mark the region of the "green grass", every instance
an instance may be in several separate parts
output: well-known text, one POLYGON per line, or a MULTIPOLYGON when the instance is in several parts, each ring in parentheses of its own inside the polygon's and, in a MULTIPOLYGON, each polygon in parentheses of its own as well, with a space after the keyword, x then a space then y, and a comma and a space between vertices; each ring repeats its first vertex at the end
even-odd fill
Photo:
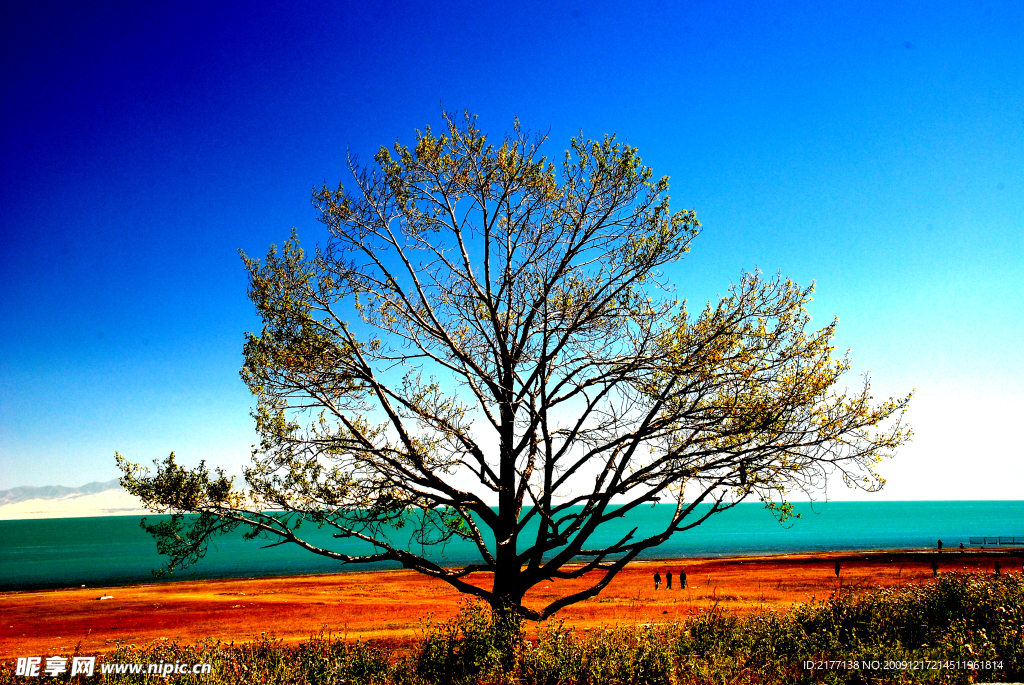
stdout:
MULTIPOLYGON (((213 664, 212 676, 98 676, 80 680, 89 683, 264 684, 409 685, 448 683, 455 685, 520 683, 533 685, 733 683, 956 683, 1024 680, 1024 581, 1019 574, 1000 578, 953 572, 927 584, 838 596, 822 601, 799 605, 784 613, 764 613, 738 617, 713 609, 682 623, 574 632, 559 623, 542 626, 537 640, 524 640, 516 622, 493 620, 487 609, 467 602, 458 618, 446 624, 425 626, 423 637, 409 653, 400 655, 363 643, 351 643, 319 636, 291 649, 267 638, 237 646, 210 641, 187 647, 171 643, 143 648, 122 646, 99 661, 120 663, 205 662, 213 664), (804 662, 843 662, 846 667, 812 671, 804 667, 804 662), (907 662, 920 668, 885 669, 886 662, 907 662), (878 662, 878 669, 850 668, 850 663, 878 662), (963 662, 992 662, 989 668, 965 668, 963 662), (960 668, 935 668, 939 663, 961 661, 960 668)), ((11 661, 0 674, 0 684, 32 681, 14 676, 11 661)), ((45 682, 69 682, 68 677, 45 678, 45 682)))

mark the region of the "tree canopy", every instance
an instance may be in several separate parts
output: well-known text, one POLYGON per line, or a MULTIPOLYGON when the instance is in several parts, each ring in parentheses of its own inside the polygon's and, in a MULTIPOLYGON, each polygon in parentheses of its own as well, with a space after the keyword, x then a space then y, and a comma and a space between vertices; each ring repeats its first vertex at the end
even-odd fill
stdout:
POLYGON ((172 454, 151 472, 118 457, 125 487, 171 520, 150 527, 172 567, 197 561, 214 535, 236 528, 348 563, 395 561, 529 619, 544 619, 567 605, 595 596, 631 559, 749 497, 760 499, 785 519, 793 493, 819 493, 832 477, 870 491, 884 484, 874 466, 911 436, 902 418, 910 396, 873 403, 867 376, 853 391, 839 385, 851 362, 831 345, 837 322, 812 331, 806 307, 812 291, 781 278, 745 273, 725 297, 693 314, 677 299, 664 269, 683 258, 701 229, 693 210, 670 210, 668 178, 656 178, 634 149, 609 135, 598 141, 576 138, 558 163, 540 155, 544 136, 530 136, 519 127, 493 144, 470 117, 446 117, 444 133, 418 132, 413 147, 381 148, 369 167, 349 158, 353 188, 318 188, 312 200, 331 237, 308 256, 295 235, 261 261, 244 256, 251 299, 264 325, 246 336, 242 377, 258 400, 253 414, 260 439, 241 490, 222 472, 180 467, 172 454), (612 542, 592 543, 606 524, 656 500, 674 505, 672 516, 655 531, 634 528, 612 542), (587 577, 586 587, 542 607, 524 606, 524 595, 540 581, 587 577), (374 552, 357 556, 310 543, 300 524, 331 527, 337 537, 372 542, 374 552), (428 558, 423 549, 455 539, 474 543, 479 561, 452 569, 428 558), (396 545, 390 531, 409 526, 415 545, 396 545), (483 584, 468 579, 471 573, 491 574, 483 584))

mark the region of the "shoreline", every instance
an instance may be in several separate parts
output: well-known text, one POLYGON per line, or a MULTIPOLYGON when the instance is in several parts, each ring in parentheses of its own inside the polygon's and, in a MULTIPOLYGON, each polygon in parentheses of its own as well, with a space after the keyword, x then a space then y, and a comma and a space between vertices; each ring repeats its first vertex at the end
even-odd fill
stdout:
MULTIPOLYGON (((446 584, 406 569, 250 578, 179 580, 137 585, 0 592, 0 658, 40 654, 70 654, 79 646, 83 653, 112 651, 118 643, 145 644, 174 639, 188 645, 208 638, 237 643, 258 639, 262 633, 292 645, 323 631, 347 639, 402 645, 422 634, 425 616, 437 624, 455 617, 465 597, 446 584)), ((794 603, 826 598, 839 589, 857 591, 932 581, 931 563, 935 559, 942 573, 961 570, 992 573, 997 560, 1005 573, 1021 573, 1024 549, 944 551, 918 550, 870 550, 650 560, 635 561, 622 570, 598 596, 563 609, 551 619, 582 630, 608 625, 678 621, 713 608, 739 613, 786 610, 794 603), (675 573, 675 588, 654 590, 653 573, 675 573), (689 581, 686 590, 679 587, 678 570, 685 569, 689 581), (841 565, 840 578, 833 571, 836 561, 841 565)), ((597 581, 597 573, 587 579, 539 583, 526 595, 526 606, 540 607, 597 581)), ((470 583, 488 586, 490 573, 469 575, 470 583)))
MULTIPOLYGON (((661 564, 676 566, 695 563, 716 562, 729 563, 787 561, 801 563, 827 559, 831 561, 856 560, 864 557, 934 555, 940 559, 962 555, 958 548, 938 550, 933 548, 904 548, 900 549, 876 549, 736 554, 712 556, 688 557, 643 558, 632 561, 627 567, 661 564)), ((163 580, 133 583, 89 584, 45 587, 5 588, 0 584, 0 598, 13 594, 77 591, 81 589, 109 589, 159 587, 170 584, 196 584, 238 581, 274 582, 289 579, 330 578, 338 576, 352 576, 412 572, 406 569, 368 569, 363 568, 323 573, 274 574, 259 576, 236 576, 232 575, 195 578, 173 577, 163 580)), ((963 557, 991 556, 1024 557, 1024 546, 1008 547, 964 547, 963 557)), ((566 568, 579 567, 581 563, 568 563, 566 568)))

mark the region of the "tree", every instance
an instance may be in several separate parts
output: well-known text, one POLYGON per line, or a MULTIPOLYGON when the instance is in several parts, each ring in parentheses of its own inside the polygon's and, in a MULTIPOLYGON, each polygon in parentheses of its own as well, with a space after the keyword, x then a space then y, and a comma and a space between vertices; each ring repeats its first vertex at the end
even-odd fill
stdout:
POLYGON ((815 493, 837 474, 849 485, 871 490, 883 485, 873 466, 911 436, 901 419, 910 397, 872 404, 867 376, 858 391, 836 389, 851 362, 832 356, 835 322, 809 333, 806 306, 813 289, 746 273, 718 303, 693 316, 672 295, 663 268, 681 259, 700 230, 694 211, 670 211, 667 178, 655 179, 633 149, 610 136, 598 142, 575 137, 559 166, 539 154, 544 138, 516 129, 498 145, 490 144, 469 115, 459 121, 445 115, 446 133, 418 132, 415 147, 382 148, 369 168, 349 159, 355 190, 318 188, 313 202, 331 237, 312 257, 303 252, 295 235, 262 262, 242 255, 249 274, 249 295, 264 323, 260 334, 247 334, 241 375, 259 402, 253 413, 260 438, 241 491, 222 472, 183 468, 172 454, 151 473, 118 457, 125 487, 153 510, 174 514, 169 521, 150 527, 171 567, 196 562, 213 536, 240 526, 250 535, 298 545, 344 563, 393 560, 528 619, 542 620, 567 605, 595 596, 636 556, 753 495, 783 518, 791 514, 791 492, 815 493), (596 530, 640 506, 661 500, 675 504, 670 521, 653 532, 634 529, 610 545, 589 546, 596 530), (388 533, 403 525, 423 547, 461 538, 476 544, 479 562, 447 569, 410 545, 395 544, 388 533), (302 537, 301 523, 332 527, 337 537, 370 541, 376 551, 361 557, 315 546, 302 537), (524 594, 542 580, 591 577, 589 586, 543 607, 523 606, 524 594), (489 588, 467 582, 473 572, 494 574, 489 588))

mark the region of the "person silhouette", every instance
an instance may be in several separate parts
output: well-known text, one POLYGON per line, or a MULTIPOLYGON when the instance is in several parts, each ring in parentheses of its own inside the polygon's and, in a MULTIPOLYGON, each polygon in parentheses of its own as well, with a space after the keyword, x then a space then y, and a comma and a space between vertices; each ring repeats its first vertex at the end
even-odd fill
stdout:
POLYGON ((961 541, 959 544, 960 555, 965 553, 964 550, 965 550, 964 545, 961 541))
POLYGON ((671 591, 672 587, 673 574, 669 569, 666 574, 666 589, 671 591))
POLYGON ((684 570, 680 569, 679 573, 680 589, 686 589, 687 585, 687 576, 684 570))
POLYGON ((941 539, 937 539, 937 548, 939 552, 940 554, 943 548, 943 544, 941 539))
POLYGON ((841 566, 839 561, 836 561, 834 571, 835 569, 835 574, 838 578, 839 577, 841 570, 841 566))
POLYGON ((933 572, 933 577, 937 577, 938 566, 937 562, 933 560, 931 564, 931 569, 933 572))
POLYGON ((660 588, 661 578, 660 573, 656 571, 653 577, 654 579, 655 589, 656 591, 660 588))

